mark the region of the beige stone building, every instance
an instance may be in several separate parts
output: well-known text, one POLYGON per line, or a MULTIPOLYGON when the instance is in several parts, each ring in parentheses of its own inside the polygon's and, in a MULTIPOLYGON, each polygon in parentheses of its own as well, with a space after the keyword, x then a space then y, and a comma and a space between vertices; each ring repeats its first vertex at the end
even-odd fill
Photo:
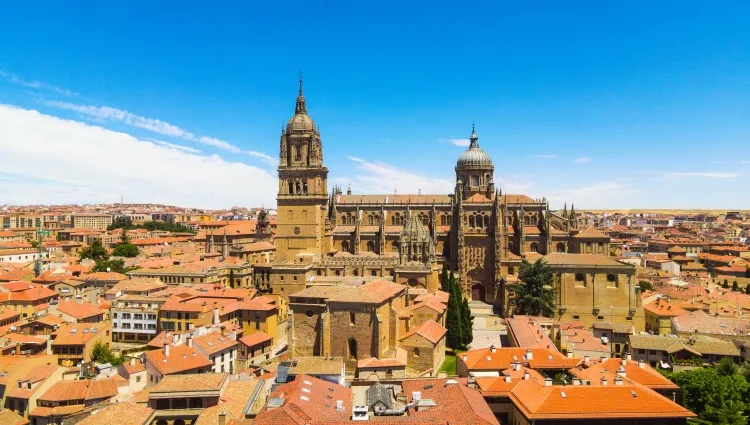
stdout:
POLYGON ((73 214, 71 217, 71 228, 81 228, 105 230, 113 223, 113 216, 108 214, 73 214))

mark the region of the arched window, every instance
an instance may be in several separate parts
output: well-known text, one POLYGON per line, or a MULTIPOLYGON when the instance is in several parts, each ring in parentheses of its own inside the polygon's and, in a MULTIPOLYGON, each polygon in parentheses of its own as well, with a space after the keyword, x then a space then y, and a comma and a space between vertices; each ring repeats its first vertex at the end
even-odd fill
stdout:
POLYGON ((288 180, 287 184, 288 186, 288 190, 289 194, 293 194, 294 192, 294 181, 292 180, 288 180))
POLYGON ((418 357, 420 356, 420 351, 419 347, 414 347, 413 350, 413 356, 418 357))
POLYGON ((342 241, 341 245, 342 247, 342 251, 345 252, 350 252, 350 246, 348 241, 342 241))
POLYGON ((489 229, 490 227, 490 216, 486 215, 484 217, 484 227, 489 229))
POLYGON ((355 276, 359 276, 359 271, 358 269, 354 269, 353 274, 355 276))
POLYGON ((300 145, 296 145, 295 148, 295 159, 296 161, 300 161, 302 158, 301 147, 300 145))
POLYGON ((357 349, 357 341, 353 337, 348 339, 348 345, 349 357, 354 359, 358 358, 357 349))
POLYGON ((395 213, 392 218, 392 224, 395 225, 402 225, 402 215, 401 217, 400 213, 395 213))
POLYGON ((509 241, 508 244, 508 248, 510 252, 515 253, 515 248, 514 243, 513 241, 509 241))
POLYGON ((399 243, 396 241, 395 240, 392 244, 392 251, 395 252, 399 252, 399 243))
POLYGON ((423 213, 420 213, 419 215, 419 219, 422 223, 425 226, 429 224, 429 220, 427 216, 423 213))
POLYGON ((368 241, 366 245, 366 248, 368 252, 374 252, 375 250, 375 245, 373 241, 368 241))
POLYGON ((449 218, 450 216, 446 214, 444 214, 440 216, 441 224, 442 226, 446 226, 449 225, 449 218))
POLYGON ((476 223, 475 222, 475 217, 474 215, 470 215, 469 218, 469 226, 473 228, 474 228, 476 223))
POLYGON ((530 250, 533 252, 538 252, 538 243, 534 242, 533 241, 530 245, 530 250))
POLYGON ((295 193, 301 193, 301 185, 299 181, 296 181, 295 184, 295 193))
POLYGON ((565 251, 565 247, 564 243, 560 242, 561 243, 557 243, 556 247, 556 251, 560 253, 566 252, 565 251))
POLYGON ((607 277, 607 281, 611 283, 613 283, 617 281, 616 276, 613 274, 608 274, 607 277))
POLYGON ((579 282, 583 282, 584 280, 584 275, 581 273, 576 273, 575 276, 575 281, 579 282))
POLYGON ((411 278, 413 279, 409 279, 408 282, 407 282, 410 287, 415 287, 419 285, 419 283, 417 279, 411 278))
POLYGON ((476 175, 472 175, 471 178, 471 185, 475 187, 479 186, 479 177, 476 175))

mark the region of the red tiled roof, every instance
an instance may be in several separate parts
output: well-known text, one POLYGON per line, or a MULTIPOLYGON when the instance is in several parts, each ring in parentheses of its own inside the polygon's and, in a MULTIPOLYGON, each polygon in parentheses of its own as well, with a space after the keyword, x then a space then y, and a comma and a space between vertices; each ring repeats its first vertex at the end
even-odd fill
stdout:
POLYGON ((201 336, 195 337, 193 340, 193 344, 209 355, 237 346, 237 341, 223 335, 219 332, 212 332, 201 336))
POLYGON ((415 327, 410 331, 403 335, 399 340, 403 341, 405 339, 415 334, 419 335, 436 345, 448 330, 433 320, 429 320, 415 327))
POLYGON ((60 301, 57 306, 57 310, 62 313, 66 314, 75 318, 78 320, 83 320, 95 316, 102 315, 104 312, 96 306, 86 301, 79 303, 76 301, 60 301))
POLYGON ((252 347, 259 344, 273 340, 273 337, 263 332, 259 331, 243 337, 239 339, 239 342, 247 346, 248 347, 252 347))
POLYGON ((212 366, 213 364, 207 357, 198 352, 196 348, 188 347, 187 345, 169 346, 169 356, 165 356, 162 349, 150 351, 146 352, 146 359, 163 375, 175 374, 212 366))

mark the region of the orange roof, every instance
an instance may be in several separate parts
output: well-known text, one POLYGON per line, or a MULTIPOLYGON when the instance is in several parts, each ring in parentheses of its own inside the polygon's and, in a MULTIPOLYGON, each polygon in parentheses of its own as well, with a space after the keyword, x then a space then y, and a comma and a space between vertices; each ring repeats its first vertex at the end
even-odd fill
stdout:
POLYGON ((146 352, 146 360, 152 364, 162 375, 176 374, 195 370, 212 366, 213 364, 207 357, 197 351, 197 349, 186 345, 169 346, 169 356, 165 356, 163 349, 154 350, 146 352))
POLYGON ((85 323, 63 324, 54 332, 55 338, 51 344, 53 345, 84 345, 96 335, 99 333, 111 328, 111 323, 107 322, 102 323, 85 323))
POLYGON ((46 299, 57 298, 58 293, 44 286, 35 285, 29 289, 13 292, 0 293, 0 303, 18 301, 25 301, 32 302, 46 299))
POLYGON ((553 419, 557 420, 633 418, 683 418, 696 417, 693 413, 652 390, 638 385, 614 385, 598 386, 590 385, 547 386, 534 380, 521 380, 510 392, 510 399, 525 417, 532 420, 553 419))
POLYGON ((0 321, 1 321, 15 317, 20 317, 21 313, 12 309, 0 306, 0 321))
POLYGON ((594 383, 598 380, 605 370, 616 374, 619 368, 624 369, 625 377, 629 380, 653 389, 676 389, 680 388, 645 362, 641 362, 623 359, 609 358, 603 362, 599 361, 591 361, 587 364, 582 364, 577 367, 570 370, 572 374, 583 379, 588 379, 594 383))
POLYGON ((193 344, 202 351, 208 355, 211 355, 230 348, 237 346, 237 341, 223 335, 219 332, 213 332, 193 338, 193 344))
POLYGON ((360 289, 374 298, 375 302, 382 303, 388 299, 396 296, 401 292, 405 291, 405 287, 385 279, 379 279, 361 286, 360 289))
POLYGON ((464 425, 499 425, 498 421, 482 395, 479 391, 468 387, 466 378, 452 379, 423 379, 403 381, 403 392, 408 395, 408 402, 414 402, 412 394, 419 391, 423 400, 428 399, 434 401, 436 405, 425 409, 419 409, 409 412, 410 424, 412 419, 417 423, 464 425))
POLYGON ((526 364, 533 369, 567 369, 575 366, 581 362, 582 359, 568 358, 555 350, 549 350, 545 348, 526 348, 514 347, 512 348, 496 348, 494 353, 491 348, 486 348, 468 351, 460 354, 459 356, 466 365, 468 370, 504 370, 510 368, 511 364, 515 362, 526 364), (530 350, 531 357, 527 357, 530 350))
POLYGON ((351 405, 351 390, 346 387, 331 383, 327 381, 306 375, 298 375, 294 381, 279 386, 269 395, 268 399, 281 399, 281 406, 273 409, 264 409, 259 412, 253 423, 259 425, 295 424, 300 425, 316 422, 335 421, 344 423, 350 419, 351 405), (336 403, 339 400, 343 401, 344 411, 336 411, 336 403))
POLYGON ((259 344, 273 340, 273 337, 263 332, 258 331, 252 334, 243 337, 239 339, 239 342, 247 346, 248 347, 252 347, 259 344))
POLYGON ((113 424, 124 425, 144 425, 154 412, 152 409, 137 404, 127 403, 114 403, 80 421, 77 425, 109 425, 113 424))
POLYGON ((656 301, 643 305, 644 310, 652 313, 659 316, 674 317, 689 313, 688 311, 680 307, 676 304, 670 303, 668 301, 662 300, 657 299, 656 301))
POLYGON ((76 301, 59 301, 57 308, 58 311, 73 317, 78 320, 83 320, 95 316, 102 315, 104 312, 96 306, 86 301, 79 303, 76 301))
POLYGON ((572 238, 596 238, 607 239, 610 237, 593 227, 587 227, 576 234, 572 238))
POLYGON ((405 339, 415 334, 419 335, 436 345, 448 330, 433 320, 429 320, 415 327, 410 331, 403 335, 399 340, 403 341, 405 339))

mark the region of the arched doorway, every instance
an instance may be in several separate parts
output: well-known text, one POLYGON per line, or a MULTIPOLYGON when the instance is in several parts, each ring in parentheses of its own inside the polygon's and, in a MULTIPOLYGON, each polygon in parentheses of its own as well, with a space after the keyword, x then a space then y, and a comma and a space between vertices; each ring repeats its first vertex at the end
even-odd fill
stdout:
POLYGON ((484 302, 485 300, 485 290, 484 286, 480 283, 476 283, 472 286, 471 290, 472 298, 473 301, 480 301, 484 302))

